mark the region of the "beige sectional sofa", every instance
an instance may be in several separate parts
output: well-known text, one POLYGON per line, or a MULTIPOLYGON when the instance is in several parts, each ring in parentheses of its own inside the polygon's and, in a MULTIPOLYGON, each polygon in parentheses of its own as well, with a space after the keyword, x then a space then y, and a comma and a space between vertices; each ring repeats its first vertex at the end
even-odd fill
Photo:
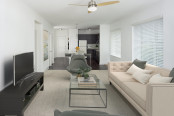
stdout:
MULTIPOLYGON (((109 80, 120 92, 139 112, 143 116, 174 116, 174 85, 173 83, 161 84, 142 84, 136 81, 130 74, 126 73, 126 72, 130 67, 132 63, 133 62, 111 62, 108 64, 109 76, 109 80)), ((160 74, 163 76, 169 76, 170 70, 164 69, 148 64, 146 64, 146 70, 153 70, 152 75, 156 74, 160 74)))

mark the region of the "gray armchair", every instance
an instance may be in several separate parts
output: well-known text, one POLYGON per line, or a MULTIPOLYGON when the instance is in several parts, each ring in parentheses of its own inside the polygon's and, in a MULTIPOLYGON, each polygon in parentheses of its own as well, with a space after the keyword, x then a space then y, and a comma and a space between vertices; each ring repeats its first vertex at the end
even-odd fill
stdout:
POLYGON ((68 111, 60 112, 59 110, 55 110, 54 112, 54 116, 122 116, 120 115, 111 115, 105 112, 96 111, 86 110, 78 110, 68 111))
POLYGON ((87 63, 84 55, 72 55, 70 64, 67 68, 68 71, 73 75, 77 74, 81 68, 86 69, 88 70, 86 71, 90 71, 92 69, 87 63))

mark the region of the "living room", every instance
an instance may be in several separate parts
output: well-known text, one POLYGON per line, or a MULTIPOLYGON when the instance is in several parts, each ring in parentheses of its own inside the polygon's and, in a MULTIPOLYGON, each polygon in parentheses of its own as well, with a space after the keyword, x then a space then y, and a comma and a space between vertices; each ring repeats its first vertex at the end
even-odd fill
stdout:
MULTIPOLYGON (((174 86, 168 82, 151 86, 148 84, 150 80, 156 74, 161 74, 160 76, 168 77, 172 75, 172 69, 174 66, 173 42, 174 19, 173 6, 174 2, 170 0, 132 0, 128 1, 124 0, 120 0, 109 5, 104 6, 102 3, 110 1, 106 0, 96 0, 94 7, 98 6, 96 11, 88 13, 88 4, 90 0, 85 1, 77 0, 70 1, 66 0, 61 1, 49 0, 41 1, 43 0, 1 0, 0 5, 0 15, 1 13, 0 24, 1 39, 0 46, 0 96, 2 105, 0 105, 0 115, 14 115, 37 116, 53 116, 56 112, 55 116, 64 115, 68 116, 67 111, 70 115, 93 116, 104 115, 132 116, 173 116, 172 109, 174 104, 172 99, 174 96, 173 92, 174 86), (54 59, 58 58, 56 49, 57 49, 56 32, 67 30, 68 34, 64 37, 71 39, 69 46, 73 45, 71 53, 76 53, 75 47, 78 47, 78 37, 68 35, 91 34, 99 34, 99 43, 97 43, 99 52, 99 59, 97 68, 90 65, 90 58, 87 57, 88 66, 93 67, 90 70, 89 75, 95 74, 101 81, 101 87, 94 90, 100 91, 104 98, 101 100, 96 96, 90 95, 89 96, 72 95, 71 104, 69 98, 71 94, 68 92, 72 89, 70 86, 72 76, 67 69, 55 70, 48 69, 56 63, 62 63, 62 61, 58 62, 54 59), (14 56, 25 53, 32 53, 33 56, 31 62, 33 62, 33 68, 34 72, 42 72, 42 74, 39 73, 40 79, 38 79, 36 84, 42 91, 37 91, 31 101, 24 108, 17 104, 3 102, 7 97, 2 97, 7 89, 13 85, 14 88, 25 86, 25 80, 18 82, 15 86, 14 65, 14 56), (147 62, 144 68, 147 70, 153 70, 151 78, 145 83, 136 78, 140 83, 136 81, 137 86, 132 85, 131 81, 135 84, 135 80, 129 79, 130 82, 122 82, 114 78, 119 74, 128 79, 129 76, 119 73, 115 74, 115 72, 125 72, 132 67, 132 62, 136 59, 147 62), (90 108, 71 107, 71 105, 83 106, 96 107, 90 108), (131 91, 132 87, 140 88, 140 90, 131 91), (125 85, 131 87, 125 90, 125 85), (136 92, 143 92, 136 94, 130 94, 136 92), (87 109, 89 112, 82 112, 87 109), (105 66, 108 68, 99 68, 105 66), (13 110, 15 106, 17 111, 13 110), (106 89, 107 95, 104 94, 106 89), (85 34, 82 30, 86 30, 85 34), (145 89, 148 91, 146 95, 145 89), (17 109, 18 105, 21 109, 17 109), (97 108, 101 106, 105 108, 97 108), (76 42, 74 45, 74 39, 76 42)), ((60 46, 60 51, 64 57, 66 52, 60 46)), ((69 62, 65 68, 70 65, 69 62)), ((59 42, 59 45, 64 45, 59 42)), ((67 46, 68 52, 70 51, 67 46)))

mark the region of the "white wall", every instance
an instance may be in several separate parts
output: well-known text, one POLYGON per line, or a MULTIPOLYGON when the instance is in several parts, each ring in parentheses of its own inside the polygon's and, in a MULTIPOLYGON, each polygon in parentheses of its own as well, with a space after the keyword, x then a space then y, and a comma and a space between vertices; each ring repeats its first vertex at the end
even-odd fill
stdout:
POLYGON ((103 64, 108 64, 108 63, 110 60, 110 40, 109 42, 110 38, 110 25, 108 24, 101 24, 100 27, 100 47, 99 45, 100 49, 100 62, 101 66, 103 64))
POLYGON ((153 5, 145 8, 145 9, 140 10, 132 15, 128 16, 125 17, 115 22, 116 23, 111 24, 111 30, 121 28, 122 32, 122 58, 119 58, 111 56, 111 61, 130 61, 135 59, 132 59, 132 26, 135 24, 144 22, 159 18, 163 17, 164 23, 164 68, 166 68, 170 69, 174 67, 174 52, 173 54, 174 47, 173 42, 174 44, 174 12, 173 14, 174 9, 173 4, 174 6, 174 1, 170 0, 166 0, 164 1, 153 5))
POLYGON ((121 58, 119 58, 111 56, 111 61, 128 61, 132 60, 132 26, 137 23, 145 22, 145 21, 153 19, 153 18, 162 17, 162 8, 161 4, 155 4, 155 5, 148 7, 147 8, 142 10, 135 13, 131 13, 134 15, 127 16, 115 22, 116 23, 111 24, 111 31, 119 28, 121 29, 122 38, 121 42, 122 42, 121 54, 121 58))
POLYGON ((78 45, 78 30, 76 29, 70 29, 68 30, 69 34, 69 52, 76 52, 76 48, 78 45))
POLYGON ((164 9, 163 13, 164 19, 164 36, 165 40, 164 47, 164 66, 170 69, 174 67, 174 11, 173 13, 174 9, 174 0, 165 0, 163 8, 164 8, 163 11, 164 9))
POLYGON ((59 30, 55 30, 55 39, 54 37, 55 44, 54 42, 55 50, 54 48, 55 52, 55 57, 65 57, 65 53, 72 53, 76 52, 76 49, 75 49, 78 45, 78 30, 76 29, 68 28, 70 29, 66 28, 68 29, 59 30), (69 51, 68 48, 68 37, 69 39, 69 51), (62 43, 63 41, 64 45, 62 43), (62 46, 59 45, 61 44, 62 46), (66 40, 63 40, 64 39, 66 40))
POLYGON ((43 29, 50 31, 52 30, 52 26, 46 21, 41 17, 38 15, 20 0, 1 0, 0 3, 0 25, 1 23, 0 30, 1 35, 0 40, 0 86, 0 90, 2 90, 8 83, 12 81, 13 77, 12 72, 12 59, 14 54, 17 54, 25 52, 29 52, 33 51, 34 53, 35 43, 35 20, 43 24, 43 29))
POLYGON ((55 48, 54 46, 54 52, 55 50, 54 55, 56 57, 65 57, 63 56, 62 56, 62 52, 68 51, 68 47, 67 46, 61 47, 63 46, 58 46, 59 39, 62 39, 63 36, 66 40, 65 39, 65 43, 68 43, 68 39, 69 35, 68 33, 68 29, 63 29, 65 30, 53 30, 55 31, 54 44, 55 48))

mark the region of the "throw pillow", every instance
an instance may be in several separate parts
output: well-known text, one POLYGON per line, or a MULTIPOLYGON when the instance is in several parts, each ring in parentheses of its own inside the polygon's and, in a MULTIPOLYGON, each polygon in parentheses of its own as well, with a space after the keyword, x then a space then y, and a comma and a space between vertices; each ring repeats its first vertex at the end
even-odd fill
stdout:
POLYGON ((135 59, 132 64, 134 64, 138 67, 142 69, 145 69, 146 63, 148 61, 141 61, 137 59, 135 59))
POLYGON ((174 68, 173 68, 170 73, 169 76, 170 77, 172 77, 171 83, 174 83, 174 68))
POLYGON ((54 112, 54 116, 61 116, 62 113, 58 110, 56 109, 54 112))
POLYGON ((146 74, 146 73, 139 71, 141 72, 136 72, 132 75, 134 79, 135 79, 139 82, 143 84, 146 84, 149 80, 151 76, 150 74, 146 74))
POLYGON ((140 68, 133 64, 127 71, 127 73, 132 74, 136 73, 134 72, 139 72, 139 71, 149 74, 153 72, 150 70, 144 70, 140 68))
POLYGON ((149 83, 153 84, 154 83, 170 83, 172 79, 172 77, 164 77, 159 74, 157 74, 153 76, 152 77, 149 81, 149 83))

